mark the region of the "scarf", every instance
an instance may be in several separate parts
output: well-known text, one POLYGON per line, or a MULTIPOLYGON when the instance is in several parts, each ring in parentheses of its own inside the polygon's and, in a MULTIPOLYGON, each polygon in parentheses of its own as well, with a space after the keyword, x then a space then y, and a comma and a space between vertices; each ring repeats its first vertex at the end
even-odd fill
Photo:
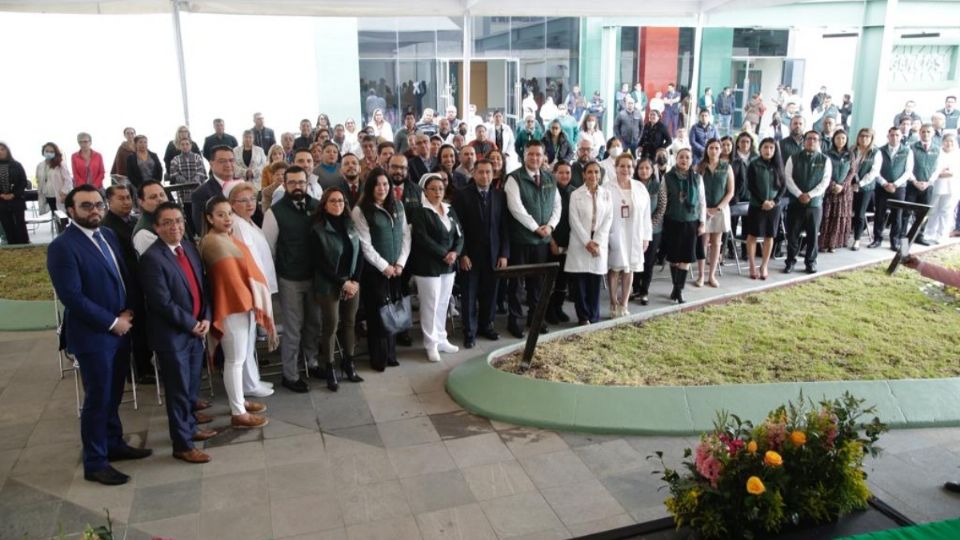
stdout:
POLYGON ((230 236, 213 233, 204 236, 200 244, 200 254, 209 277, 213 311, 213 320, 211 326, 211 345, 208 349, 212 355, 223 336, 224 319, 229 315, 254 311, 256 323, 266 329, 268 337, 268 347, 271 352, 277 348, 279 341, 273 319, 271 296, 267 281, 246 245, 241 241, 230 236))

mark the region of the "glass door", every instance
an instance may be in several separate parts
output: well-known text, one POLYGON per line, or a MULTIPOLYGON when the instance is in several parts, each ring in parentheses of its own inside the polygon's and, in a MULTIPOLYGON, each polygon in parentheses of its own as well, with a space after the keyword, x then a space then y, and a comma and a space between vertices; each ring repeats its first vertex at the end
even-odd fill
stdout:
POLYGON ((505 64, 506 73, 505 76, 505 83, 506 106, 504 109, 505 120, 513 129, 522 124, 522 110, 521 106, 522 98, 522 85, 519 72, 519 60, 515 59, 506 59, 505 64))
POLYGON ((462 65, 462 61, 447 59, 439 59, 437 62, 437 109, 439 116, 445 114, 446 108, 451 105, 457 107, 459 115, 460 103, 460 97, 458 81, 458 67, 462 65))

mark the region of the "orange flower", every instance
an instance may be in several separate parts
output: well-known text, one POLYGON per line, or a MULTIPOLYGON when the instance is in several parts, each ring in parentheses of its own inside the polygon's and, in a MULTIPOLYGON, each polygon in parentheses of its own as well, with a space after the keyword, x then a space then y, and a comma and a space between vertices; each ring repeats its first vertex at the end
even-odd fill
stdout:
POLYGON ((752 455, 756 454, 758 450, 758 445, 756 441, 750 440, 752 441, 749 441, 746 447, 747 452, 752 455))
POLYGON ((807 440, 805 433, 801 431, 793 431, 790 435, 790 440, 794 446, 804 446, 807 440))
POLYGON ((764 462, 767 466, 776 467, 782 466, 783 460, 780 454, 774 451, 767 451, 764 456, 764 462))
POLYGON ((746 489, 749 494, 756 495, 762 495, 765 491, 765 487, 761 479, 756 476, 751 476, 747 481, 746 485, 746 489))

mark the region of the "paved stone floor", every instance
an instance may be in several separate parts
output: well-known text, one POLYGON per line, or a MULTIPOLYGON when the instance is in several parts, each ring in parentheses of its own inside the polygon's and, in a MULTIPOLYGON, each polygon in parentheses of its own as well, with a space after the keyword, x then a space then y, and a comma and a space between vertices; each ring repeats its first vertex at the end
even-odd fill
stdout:
MULTIPOLYGON (((153 448, 156 455, 143 461, 117 464, 133 478, 126 486, 106 487, 83 481, 73 377, 57 378, 55 340, 52 332, 0 334, 0 539, 75 537, 86 523, 103 524, 106 508, 114 521, 115 539, 160 536, 179 539, 352 538, 566 538, 666 516, 655 464, 646 457, 662 449, 675 465, 694 438, 602 436, 554 432, 499 423, 470 415, 449 399, 443 388, 447 372, 469 357, 503 343, 481 340, 477 349, 446 356, 441 364, 428 364, 419 348, 401 348, 401 366, 380 375, 362 368, 366 383, 344 384, 336 395, 317 382, 308 394, 293 394, 282 389, 268 399, 270 423, 263 431, 227 431, 205 444, 214 461, 204 465, 189 465, 172 459, 164 409, 158 406, 151 387, 141 387, 139 411, 123 404, 121 417, 131 442, 153 448)), ((885 456, 868 463, 869 483, 879 496, 917 522, 960 516, 960 498, 941 491, 942 481, 960 478, 960 428, 893 431, 882 438, 885 456)), ((889 257, 889 250, 845 252, 822 258, 821 269, 889 257)), ((761 282, 727 276, 720 291, 687 289, 692 300, 758 286, 761 282)), ((215 425, 226 425, 229 415, 221 388, 214 398, 215 425)), ((652 308, 666 306, 666 278, 659 276, 652 308)), ((787 279, 777 272, 771 282, 787 279)))

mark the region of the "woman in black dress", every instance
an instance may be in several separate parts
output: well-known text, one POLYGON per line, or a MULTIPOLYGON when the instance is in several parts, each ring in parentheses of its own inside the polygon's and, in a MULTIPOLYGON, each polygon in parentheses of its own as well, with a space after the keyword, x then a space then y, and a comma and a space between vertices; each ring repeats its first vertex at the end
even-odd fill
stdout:
POLYGON ((667 200, 663 231, 667 259, 670 263, 673 282, 673 288, 670 298, 678 303, 685 303, 682 293, 688 273, 689 265, 697 260, 696 247, 703 232, 706 218, 706 203, 702 178, 692 167, 692 154, 690 149, 684 148, 677 153, 675 166, 663 177, 667 188, 667 200))
POLYGON ((751 162, 747 170, 747 189, 749 201, 749 208, 745 224, 747 257, 751 279, 766 279, 768 275, 768 266, 781 215, 779 202, 785 190, 785 181, 782 162, 778 146, 773 138, 765 138, 760 145, 760 156, 751 162), (757 238, 763 238, 762 260, 759 272, 757 270, 754 257, 757 238))

